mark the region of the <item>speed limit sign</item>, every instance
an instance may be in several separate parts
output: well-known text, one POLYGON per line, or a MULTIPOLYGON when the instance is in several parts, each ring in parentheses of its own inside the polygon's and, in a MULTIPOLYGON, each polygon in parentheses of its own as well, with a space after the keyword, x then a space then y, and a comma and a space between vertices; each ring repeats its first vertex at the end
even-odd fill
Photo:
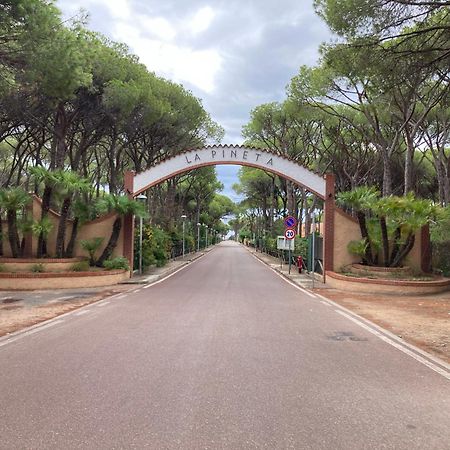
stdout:
POLYGON ((294 239, 296 234, 295 230, 291 229, 286 229, 284 235, 286 239, 290 240, 294 239))

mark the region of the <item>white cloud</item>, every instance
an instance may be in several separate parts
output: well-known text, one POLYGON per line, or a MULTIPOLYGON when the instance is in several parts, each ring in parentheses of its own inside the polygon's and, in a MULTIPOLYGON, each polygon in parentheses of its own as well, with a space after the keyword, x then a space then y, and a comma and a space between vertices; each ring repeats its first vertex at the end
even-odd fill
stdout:
POLYGON ((210 26, 215 16, 215 14, 212 8, 208 6, 202 8, 197 11, 189 22, 189 26, 191 33, 198 34, 202 32, 207 30, 210 26))
POLYGON ((101 5, 106 7, 111 15, 115 18, 129 18, 131 15, 131 10, 129 0, 88 0, 83 3, 87 3, 91 5, 101 5))
POLYGON ((215 78, 222 65, 222 60, 217 50, 195 50, 189 47, 179 46, 161 40, 144 37, 141 31, 136 27, 126 22, 121 22, 117 24, 114 37, 119 40, 126 42, 135 53, 139 55, 141 61, 151 70, 176 82, 187 82, 207 93, 213 92, 215 88, 215 78))
POLYGON ((148 33, 152 35, 165 41, 172 41, 176 37, 177 33, 176 29, 171 25, 169 21, 165 19, 160 17, 154 18, 146 16, 139 16, 138 19, 139 27, 143 33, 148 33))

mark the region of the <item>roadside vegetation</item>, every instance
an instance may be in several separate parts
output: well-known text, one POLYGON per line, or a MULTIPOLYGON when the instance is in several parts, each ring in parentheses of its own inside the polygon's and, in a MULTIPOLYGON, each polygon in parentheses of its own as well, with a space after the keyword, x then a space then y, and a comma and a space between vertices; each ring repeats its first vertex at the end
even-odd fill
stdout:
MULTIPOLYGON (((39 239, 35 257, 72 257, 79 229, 87 222, 111 210, 119 214, 110 235, 104 238, 105 249, 99 255, 86 243, 91 264, 102 266, 110 259, 120 233, 121 219, 127 212, 145 217, 147 228, 165 236, 163 248, 151 252, 144 261, 161 263, 179 251, 181 228, 180 215, 187 215, 186 236, 192 250, 198 222, 209 226, 211 234, 226 233, 226 227, 221 221, 221 214, 233 210, 232 202, 219 194, 221 186, 213 169, 204 169, 173 178, 147 193, 147 200, 142 204, 128 200, 123 189, 123 175, 126 170, 143 171, 179 151, 220 141, 223 135, 222 127, 212 121, 199 99, 181 85, 162 78, 147 70, 124 44, 113 42, 102 35, 89 30, 84 16, 64 23, 59 10, 50 2, 40 0, 0 0, 0 215, 8 225, 6 234, 0 232, 3 242, 7 241, 15 258, 24 255, 24 236, 31 232, 39 239), (42 199, 40 218, 27 221, 25 211, 31 201, 30 192, 42 199), (49 219, 50 209, 59 213, 59 223, 55 227, 49 219), (57 236, 56 246, 49 249, 48 240, 50 233, 57 236), (68 221, 73 221, 71 235, 67 237, 68 221)), ((0 256, 4 253, 0 244, 0 256)))
MULTIPOLYGON (((302 66, 288 84, 285 101, 259 105, 251 113, 251 119, 243 129, 246 143, 271 149, 320 174, 330 172, 336 175, 336 188, 345 209, 356 217, 367 216, 369 222, 377 221, 379 228, 367 232, 362 228, 362 241, 353 246, 366 264, 399 265, 411 247, 412 231, 429 220, 431 225, 434 254, 434 268, 449 274, 450 227, 442 227, 450 202, 450 13, 448 2, 355 0, 316 0, 314 4, 317 12, 335 35, 334 41, 321 45, 319 62, 315 67, 302 66), (373 203, 361 210, 351 198, 357 196, 362 186, 371 187, 378 193, 373 203), (445 209, 437 215, 430 212, 438 205, 445 209)), ((313 212, 319 222, 322 209, 321 201, 306 190, 276 176, 252 168, 242 168, 236 191, 244 197, 241 212, 233 223, 237 237, 250 239, 254 244, 261 239, 269 240, 282 233, 280 218, 289 214, 297 217, 304 226, 299 229, 301 236, 310 236, 313 212)))

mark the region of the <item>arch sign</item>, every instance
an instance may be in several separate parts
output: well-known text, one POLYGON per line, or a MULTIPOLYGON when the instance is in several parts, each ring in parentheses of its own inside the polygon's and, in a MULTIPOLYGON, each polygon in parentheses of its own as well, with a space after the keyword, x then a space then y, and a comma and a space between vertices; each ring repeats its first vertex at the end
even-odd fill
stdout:
MULTIPOLYGON (((328 174, 324 177, 309 170, 292 160, 269 150, 235 145, 213 145, 180 153, 164 160, 145 171, 137 174, 130 172, 125 172, 125 190, 130 196, 135 197, 140 193, 172 177, 197 168, 214 165, 242 165, 261 169, 278 175, 304 187, 318 196, 325 201, 324 254, 324 266, 326 270, 332 270, 334 209, 334 175, 328 174)), ((133 218, 129 218, 124 221, 124 254, 131 262, 133 254, 133 218)))
POLYGON ((133 195, 137 195, 152 186, 184 172, 205 166, 227 164, 243 165, 262 169, 277 174, 307 188, 322 198, 325 198, 325 179, 301 166, 294 161, 270 151, 241 146, 226 146, 218 145, 185 152, 167 159, 142 173, 136 174, 134 178, 133 195))

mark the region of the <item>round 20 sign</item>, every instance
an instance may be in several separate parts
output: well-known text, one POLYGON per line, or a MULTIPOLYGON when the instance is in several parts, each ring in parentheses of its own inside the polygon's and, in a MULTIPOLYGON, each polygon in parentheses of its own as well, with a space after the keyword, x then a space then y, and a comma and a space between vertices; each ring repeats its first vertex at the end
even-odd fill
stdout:
POLYGON ((284 235, 287 240, 291 240, 295 238, 296 232, 295 234, 295 230, 291 229, 286 229, 284 235))

